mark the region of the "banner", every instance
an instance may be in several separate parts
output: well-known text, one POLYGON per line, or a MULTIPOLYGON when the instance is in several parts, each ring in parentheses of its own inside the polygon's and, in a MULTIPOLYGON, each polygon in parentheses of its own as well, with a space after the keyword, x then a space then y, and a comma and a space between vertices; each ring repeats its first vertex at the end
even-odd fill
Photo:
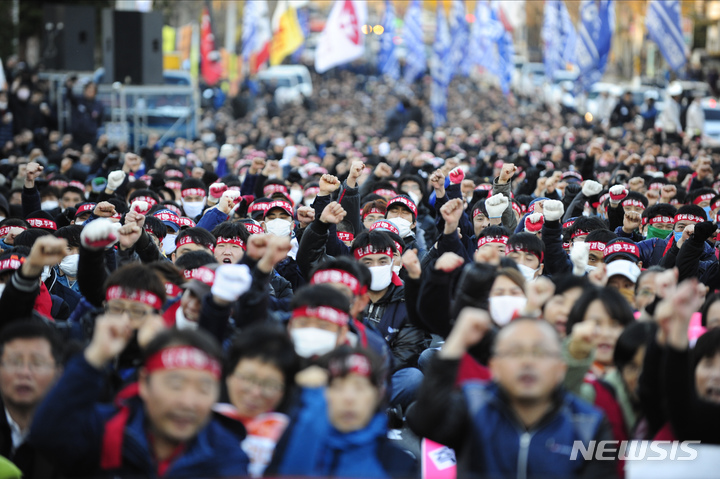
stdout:
POLYGON ((403 38, 407 53, 405 59, 404 76, 404 80, 409 83, 413 83, 425 73, 426 67, 425 47, 421 21, 422 8, 418 0, 412 0, 406 12, 404 19, 403 38))
POLYGON ((360 30, 367 20, 367 6, 364 1, 354 0, 344 0, 335 2, 323 31, 318 41, 315 60, 315 70, 321 74, 332 68, 352 61, 362 56, 365 50, 364 39, 365 35, 360 30))
POLYGON ((242 54, 243 62, 249 65, 250 74, 255 74, 261 65, 268 61, 269 55, 270 42, 272 38, 268 7, 266 0, 245 1, 243 13, 242 38, 242 54))
POLYGON ((304 37, 300 25, 296 9, 289 4, 288 0, 280 0, 277 4, 272 18, 273 36, 270 46, 270 65, 279 65, 289 55, 296 51, 304 42, 304 37))
POLYGON ((601 79, 605 71, 611 47, 612 37, 615 25, 614 0, 583 0, 580 9, 580 15, 581 21, 578 33, 578 40, 576 46, 576 59, 580 72, 579 80, 583 89, 587 90, 595 83, 601 79))
POLYGON ((453 0, 452 3, 449 18, 449 25, 451 41, 451 45, 449 54, 450 62, 450 78, 459 73, 467 77, 469 73, 469 63, 464 60, 468 57, 467 53, 468 45, 469 31, 466 19, 466 8, 464 0, 453 0))
POLYGON ((380 73, 389 77, 394 80, 398 80, 400 76, 400 68, 394 41, 395 33, 395 27, 396 17, 394 7, 390 0, 385 0, 385 12, 382 21, 383 32, 380 36, 380 50, 378 56, 378 69, 380 73))
POLYGON ((680 2, 676 0, 668 1, 651 0, 648 5, 646 17, 646 25, 649 37, 657 44, 663 56, 673 70, 678 71, 686 64, 687 58, 686 49, 681 26, 681 19, 680 2))
POLYGON ((218 83, 222 76, 222 66, 220 62, 220 55, 215 46, 215 42, 211 22, 209 9, 205 6, 202 11, 201 29, 200 36, 200 67, 202 79, 207 85, 212 86, 218 83))
POLYGON ((432 84, 430 100, 430 105, 433 116, 433 125, 436 127, 443 125, 447 120, 447 96, 451 75, 451 66, 447 60, 451 46, 451 40, 443 5, 438 2, 435 40, 433 47, 433 54, 430 67, 431 68, 432 84))
POLYGON ((577 38, 577 34, 564 1, 560 0, 547 0, 545 4, 544 19, 542 34, 544 45, 544 53, 545 75, 550 80, 554 79, 556 71, 561 71, 566 69, 567 64, 574 63, 577 38))

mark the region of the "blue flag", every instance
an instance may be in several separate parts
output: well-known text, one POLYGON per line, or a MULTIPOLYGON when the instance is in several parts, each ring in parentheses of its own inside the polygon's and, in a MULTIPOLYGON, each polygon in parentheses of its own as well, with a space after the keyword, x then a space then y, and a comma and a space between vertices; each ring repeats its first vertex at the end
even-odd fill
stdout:
POLYGON ((451 77, 459 73, 465 76, 469 75, 469 62, 463 61, 467 58, 467 54, 469 31, 465 16, 466 14, 465 0, 453 0, 450 12, 449 21, 450 36, 452 40, 449 54, 450 56, 450 71, 451 77))
POLYGON ((392 1, 386 0, 385 5, 386 9, 383 17, 382 24, 384 30, 382 35, 380 35, 380 50, 378 56, 378 69, 381 74, 386 75, 394 80, 398 80, 400 76, 400 68, 394 41, 396 16, 392 1))
POLYGON ((468 50, 469 62, 482 66, 489 73, 498 78, 500 86, 504 94, 508 94, 513 67, 512 58, 514 51, 511 34, 505 30, 498 11, 499 5, 495 2, 491 5, 484 1, 479 0, 476 5, 475 15, 476 19, 471 30, 468 50))
POLYGON ((576 51, 576 60, 580 71, 579 79, 583 89, 587 90, 595 83, 601 79, 605 71, 610 51, 615 22, 614 0, 583 0, 580 9, 580 15, 581 21, 579 29, 576 51))
POLYGON ((545 4, 544 19, 542 31, 542 36, 544 43, 544 54, 545 74, 548 79, 554 79, 556 71, 565 70, 568 63, 574 63, 577 35, 566 6, 563 0, 547 0, 545 4))
POLYGON ((673 70, 678 71, 684 66, 687 60, 685 45, 681 27, 680 2, 676 0, 668 1, 651 0, 648 6, 646 17, 646 25, 649 37, 657 44, 665 59, 673 70))
MULTIPOLYGON (((308 8, 304 7, 296 9, 299 24, 302 34, 305 39, 309 38, 310 33, 309 20, 309 13, 308 8)), ((305 41, 291 56, 291 63, 300 63, 301 56, 305 48, 305 41)))
POLYGON ((426 69, 425 47, 421 22, 421 6, 418 0, 413 0, 407 10, 404 19, 403 37, 407 53, 405 60, 404 77, 405 81, 409 83, 413 83, 425 73, 426 69))
POLYGON ((514 66, 512 58, 514 55, 514 48, 512 36, 510 32, 505 30, 504 26, 500 19, 500 14, 499 9, 501 8, 498 2, 493 1, 492 6, 492 18, 495 23, 500 25, 502 34, 497 40, 497 57, 499 72, 499 79, 502 92, 506 95, 510 93, 510 85, 514 66))
POLYGON ((433 47, 433 55, 431 61, 432 89, 431 87, 430 105, 433 115, 433 125, 436 127, 443 125, 447 120, 447 97, 448 87, 451 77, 451 67, 446 60, 450 51, 451 45, 451 39, 443 7, 439 1, 437 9, 437 19, 435 39, 433 47))

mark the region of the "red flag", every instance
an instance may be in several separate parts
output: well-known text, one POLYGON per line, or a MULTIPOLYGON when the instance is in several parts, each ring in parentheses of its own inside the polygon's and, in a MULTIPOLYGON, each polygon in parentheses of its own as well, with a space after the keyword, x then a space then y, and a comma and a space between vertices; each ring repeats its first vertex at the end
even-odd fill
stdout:
POLYGON ((216 51, 214 37, 208 8, 204 7, 202 12, 201 31, 200 45, 201 63, 201 75, 205 83, 212 86, 218 83, 222 76, 222 66, 220 62, 220 53, 216 51))

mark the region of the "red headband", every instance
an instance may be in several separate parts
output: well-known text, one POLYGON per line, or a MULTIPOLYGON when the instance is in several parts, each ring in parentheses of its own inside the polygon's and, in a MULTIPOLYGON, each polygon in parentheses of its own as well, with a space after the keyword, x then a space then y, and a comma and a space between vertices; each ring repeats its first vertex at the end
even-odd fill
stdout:
POLYGON ((304 196, 308 196, 315 195, 319 194, 320 189, 318 188, 320 187, 308 187, 304 192, 304 196))
POLYGON ((246 228, 251 235, 254 234, 264 234, 264 230, 259 226, 253 223, 244 223, 245 228, 246 228))
POLYGON ((571 239, 573 239, 579 236, 587 236, 589 233, 587 231, 581 230, 577 230, 571 235, 571 239))
POLYGON ((209 286, 213 285, 215 277, 215 271, 206 267, 202 266, 197 268, 192 269, 184 270, 183 274, 186 279, 194 279, 199 281, 209 286))
POLYGON ((380 196, 395 196, 397 193, 395 191, 388 189, 379 189, 372 192, 380 196))
POLYGON ((370 362, 365 355, 358 354, 352 354, 344 359, 337 359, 331 362, 328 369, 332 377, 337 377, 345 373, 350 374, 350 373, 359 375, 368 378, 370 377, 372 370, 370 362))
POLYGON ((31 218, 26 220, 32 227, 37 228, 42 228, 46 229, 57 230, 57 225, 54 221, 40 218, 31 218))
POLYGON ((174 298, 178 296, 182 293, 183 289, 173 283, 169 282, 165 282, 165 287, 166 295, 172 298, 174 298))
POLYGON ((140 197, 135 197, 132 201, 134 202, 139 201, 143 201, 147 202, 150 206, 150 208, 156 205, 157 205, 157 201, 153 198, 148 196, 138 196, 140 197))
POLYGON ((563 223, 562 228, 564 229, 568 228, 574 224, 575 220, 576 219, 571 219, 573 220, 568 220, 567 222, 563 223))
POLYGON ((701 217, 690 214, 677 214, 674 218, 675 223, 676 223, 680 221, 688 221, 696 223, 700 223, 706 221, 706 219, 701 217))
POLYGON ((162 301, 158 296, 151 292, 145 290, 135 289, 129 290, 117 285, 109 287, 106 293, 106 301, 117 299, 126 299, 143 303, 148 305, 154 309, 159 310, 162 308, 162 301))
POLYGON ((368 245, 363 248, 358 248, 354 250, 354 256, 356 259, 360 259, 368 255, 375 254, 380 254, 388 256, 391 258, 393 257, 393 252, 391 248, 388 248, 384 250, 380 250, 376 249, 373 245, 368 245))
POLYGON ((4 271, 10 269, 15 270, 19 269, 24 262, 25 261, 25 257, 20 258, 15 255, 11 256, 11 257, 4 260, 0 261, 0 271, 4 271))
POLYGON ((182 227, 183 226, 195 227, 196 223, 191 219, 186 217, 178 217, 176 221, 178 225, 182 227))
POLYGON ((386 211, 396 204, 401 204, 407 207, 412 213, 416 218, 417 214, 417 206, 410 200, 402 196, 398 196, 390 200, 387 205, 386 211))
POLYGON ((505 245, 507 245, 508 240, 508 236, 495 237, 497 236, 489 236, 487 237, 483 237, 478 240, 478 249, 487 244, 495 243, 499 243, 505 245))
POLYGON ((268 197, 275 193, 282 193, 286 195, 289 193, 285 185, 275 184, 268 184, 263 189, 263 195, 268 197))
POLYGON ((204 189, 198 188, 189 188, 181 191, 181 195, 183 198, 190 195, 197 196, 205 197, 206 193, 204 189))
POLYGON ((338 231, 337 234, 337 238, 341 241, 345 242, 346 241, 350 241, 350 242, 354 240, 354 234, 349 232, 342 232, 338 231))
POLYGON ((522 216, 522 211, 521 207, 517 204, 513 202, 511 204, 512 209, 519 215, 522 216))
POLYGON ((370 230, 371 231, 378 229, 385 229, 398 235, 399 237, 399 230, 395 225, 388 221, 383 220, 379 220, 371 225, 370 230))
POLYGON ((310 280, 310 284, 342 284, 348 287, 356 297, 367 292, 367 286, 362 286, 357 278, 345 271, 334 269, 330 269, 326 270, 321 270, 315 273, 310 280))
POLYGON ((316 307, 302 306, 302 307, 294 309, 292 313, 291 320, 300 317, 308 317, 317 318, 337 325, 342 327, 348 325, 349 321, 349 317, 345 312, 328 306, 320 306, 316 307))
POLYGON ((23 230, 24 231, 28 229, 22 226, 2 226, 4 227, 0 227, 0 237, 4 237, 8 235, 12 228, 19 228, 23 230))
POLYGON ((625 207, 638 207, 644 210, 646 208, 644 204, 640 201, 635 199, 627 199, 622 202, 622 206, 625 207))
POLYGON ((640 256, 640 252, 638 246, 634 244, 625 242, 618 242, 610 245, 606 245, 604 252, 604 257, 606 258, 610 255, 614 253, 627 253, 639 258, 640 256))
POLYGON ((665 186, 665 184, 660 182, 654 182, 656 183, 651 183, 649 187, 650 190, 658 190, 663 189, 661 188, 665 186))
POLYGON ((216 243, 217 245, 224 244, 233 244, 239 246, 244 250, 246 250, 246 247, 244 242, 239 238, 232 238, 218 237, 216 243))
POLYGON ((542 263, 544 259, 544 253, 541 252, 539 257, 538 255, 531 251, 527 248, 520 246, 507 245, 505 253, 507 255, 510 253, 514 252, 525 253, 530 253, 536 256, 539 260, 542 263))
POLYGON ((147 359, 144 366, 147 372, 150 373, 161 370, 188 369, 202 371, 206 371, 212 374, 216 379, 220 379, 221 373, 221 367, 219 362, 201 350, 197 348, 189 346, 172 346, 159 351, 147 359))
POLYGON ((606 248, 606 244, 601 242, 589 242, 585 244, 589 244, 589 250, 594 251, 604 252, 606 248))
POLYGON ((650 219, 649 222, 650 225, 661 223, 674 224, 675 220, 673 217, 661 216, 657 216, 650 219))
POLYGON ((87 212, 92 212, 96 206, 96 204, 94 203, 88 203, 81 205, 77 210, 75 215, 77 218, 77 216, 87 212))
POLYGON ((166 204, 162 205, 167 209, 174 212, 179 216, 182 214, 181 209, 176 206, 172 204, 166 204))
POLYGON ((55 187, 64 188, 68 186, 68 182, 63 180, 53 180, 49 182, 49 186, 55 187))
POLYGON ((491 184, 482 184, 480 185, 479 185, 473 190, 477 191, 479 190, 490 191, 493 189, 493 185, 491 184))
POLYGON ((473 212, 473 216, 472 214, 473 220, 477 215, 481 214, 484 214, 481 210, 480 208, 476 208, 473 212))
POLYGON ((185 176, 184 175, 181 171, 177 170, 169 170, 165 172, 165 176, 167 177, 174 178, 182 178, 185 176))
POLYGON ((384 216, 385 215, 385 211, 372 207, 368 212, 363 215, 363 221, 368 215, 373 214, 379 214, 384 216))
POLYGON ((164 212, 162 213, 157 213, 153 216, 161 221, 167 221, 171 222, 175 224, 178 224, 179 217, 176 215, 170 213, 164 212))
POLYGON ((711 205, 711 211, 720 208, 720 199, 716 201, 711 205))
POLYGON ((279 208, 283 210, 292 217, 293 215, 293 208, 291 204, 286 201, 278 200, 267 203, 267 207, 264 212, 265 216, 272 208, 279 208))
POLYGON ((189 234, 187 235, 182 237, 176 244, 177 248, 179 248, 184 245, 189 244, 196 244, 200 246, 208 248, 212 251, 214 251, 214 245, 208 245, 196 242, 189 234))
POLYGON ((697 205, 701 202, 704 201, 708 201, 712 199, 712 198, 716 196, 714 193, 708 193, 699 196, 693 200, 693 204, 697 205))
POLYGON ((269 208, 270 202, 256 202, 252 204, 251 204, 249 208, 248 207, 248 212, 253 213, 251 212, 261 211, 263 212, 268 210, 269 208))
POLYGON ((166 187, 172 190, 180 190, 182 186, 181 182, 177 181, 167 181, 165 184, 166 187))

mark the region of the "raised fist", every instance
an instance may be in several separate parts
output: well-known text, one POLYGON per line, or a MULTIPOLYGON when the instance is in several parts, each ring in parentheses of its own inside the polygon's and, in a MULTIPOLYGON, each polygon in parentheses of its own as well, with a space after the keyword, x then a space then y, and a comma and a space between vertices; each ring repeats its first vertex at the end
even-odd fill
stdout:
POLYGON ((543 212, 546 221, 557 221, 561 219, 563 215, 564 211, 564 207, 562 202, 558 200, 546 200, 543 205, 543 212))
POLYGON ((108 247, 114 244, 118 241, 118 235, 117 231, 120 224, 114 223, 108 219, 104 218, 100 218, 93 221, 89 224, 83 227, 81 234, 81 242, 84 247, 91 250, 100 250, 108 247))

